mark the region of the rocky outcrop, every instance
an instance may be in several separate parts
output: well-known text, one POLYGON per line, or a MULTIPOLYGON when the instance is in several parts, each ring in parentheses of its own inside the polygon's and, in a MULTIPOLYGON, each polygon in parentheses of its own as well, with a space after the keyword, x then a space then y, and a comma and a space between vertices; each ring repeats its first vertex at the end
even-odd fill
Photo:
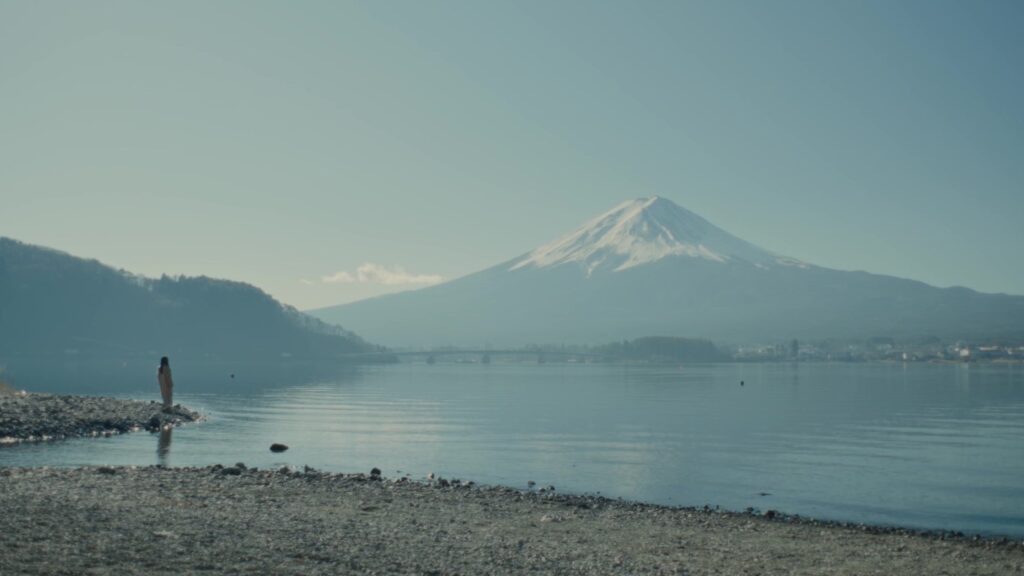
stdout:
POLYGON ((179 405, 163 410, 160 403, 100 397, 18 393, 0 395, 0 444, 8 444, 30 441, 41 441, 93 436, 107 436, 141 430, 155 432, 169 426, 175 426, 200 419, 200 414, 179 405))

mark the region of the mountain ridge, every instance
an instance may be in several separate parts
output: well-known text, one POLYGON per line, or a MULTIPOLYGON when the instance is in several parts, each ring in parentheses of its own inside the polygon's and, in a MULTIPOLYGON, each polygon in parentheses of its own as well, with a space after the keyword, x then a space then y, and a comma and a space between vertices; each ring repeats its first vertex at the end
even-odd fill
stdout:
POLYGON ((257 287, 241 282, 200 277, 172 277, 148 278, 52 248, 32 245, 0 236, 0 351, 4 357, 82 356, 125 357, 172 354, 205 360, 229 358, 306 357, 326 358, 381 350, 355 334, 310 316, 277 301, 257 287))
POLYGON ((340 322, 374 340, 396 346, 565 343, 592 344, 655 335, 716 339, 723 342, 750 343, 787 339, 862 338, 884 335, 897 336, 983 337, 1024 331, 1024 296, 985 294, 961 287, 939 288, 918 281, 860 271, 842 271, 818 266, 767 251, 734 236, 662 197, 626 201, 553 241, 495 266, 431 287, 309 311, 328 322, 340 322))

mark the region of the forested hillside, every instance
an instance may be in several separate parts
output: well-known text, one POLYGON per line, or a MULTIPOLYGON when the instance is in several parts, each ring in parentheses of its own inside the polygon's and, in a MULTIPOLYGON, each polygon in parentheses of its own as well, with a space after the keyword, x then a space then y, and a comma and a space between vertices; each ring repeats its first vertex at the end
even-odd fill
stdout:
POLYGON ((0 237, 0 358, 45 356, 118 357, 185 355, 194 359, 353 359, 382 350, 352 333, 313 318, 279 302, 257 288, 247 284, 204 277, 166 277, 151 279, 116 270, 95 260, 82 259, 57 251, 0 237))

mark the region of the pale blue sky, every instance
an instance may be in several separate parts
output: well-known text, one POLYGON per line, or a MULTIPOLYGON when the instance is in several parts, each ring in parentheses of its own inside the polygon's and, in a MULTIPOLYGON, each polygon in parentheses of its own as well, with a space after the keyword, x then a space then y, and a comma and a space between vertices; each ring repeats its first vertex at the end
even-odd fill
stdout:
POLYGON ((333 304, 400 288, 396 265, 412 276, 453 278, 522 254, 626 199, 657 194, 667 197, 754 244, 823 266, 895 274, 936 284, 1024 294, 1024 4, 1017 2, 424 2, 0 2, 0 234, 73 252, 144 274, 204 274, 247 281, 300 308, 333 304))

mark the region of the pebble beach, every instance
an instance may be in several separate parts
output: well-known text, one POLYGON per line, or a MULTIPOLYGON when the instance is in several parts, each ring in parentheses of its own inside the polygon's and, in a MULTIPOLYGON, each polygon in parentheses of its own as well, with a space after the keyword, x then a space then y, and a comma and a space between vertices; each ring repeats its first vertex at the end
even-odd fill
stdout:
MULTIPOLYGON (((443 478, 386 477, 378 468, 365 473, 325 473, 311 468, 260 470, 239 463, 198 468, 130 467, 40 468, 0 467, 0 570, 4 574, 617 574, 695 575, 700 574, 874 574, 969 575, 1024 574, 1024 541, 817 521, 772 511, 729 512, 706 508, 665 507, 585 495, 564 495, 552 487, 522 490, 443 478)), ((8 443, 157 430, 198 420, 200 415, 180 405, 166 412, 155 402, 38 394, 0 394, 0 436, 8 443)))
POLYGON ((257 470, 240 465, 199 468, 156 468, 0 469, 0 562, 6 574, 595 574, 840 574, 1000 575, 1024 573, 1024 547, 1018 540, 976 540, 948 535, 821 523, 802 519, 648 505, 587 496, 562 495, 553 490, 527 492, 439 478, 426 481, 385 478, 378 474, 328 474, 309 469, 257 470))
POLYGON ((178 405, 164 411, 160 403, 155 402, 98 397, 13 392, 0 390, 0 445, 94 436, 106 436, 136 431, 156 432, 168 426, 172 427, 199 420, 200 414, 178 405))

